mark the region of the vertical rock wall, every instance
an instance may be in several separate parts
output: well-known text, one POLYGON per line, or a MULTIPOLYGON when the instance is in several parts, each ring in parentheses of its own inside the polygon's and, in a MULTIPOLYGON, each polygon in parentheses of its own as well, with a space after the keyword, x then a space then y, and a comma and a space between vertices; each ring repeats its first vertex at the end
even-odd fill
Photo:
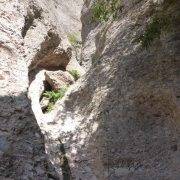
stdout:
POLYGON ((86 145, 89 143, 87 154, 91 156, 89 161, 93 168, 97 179, 126 179, 130 180, 149 179, 173 179, 178 180, 180 176, 179 170, 180 164, 179 154, 180 118, 179 110, 180 78, 179 74, 180 62, 179 50, 180 46, 179 36, 180 20, 179 1, 165 1, 123 1, 123 8, 116 20, 101 23, 92 21, 92 4, 98 1, 86 1, 83 8, 82 20, 83 26, 82 32, 83 42, 83 52, 82 56, 86 67, 90 69, 87 74, 86 79, 87 85, 82 89, 89 94, 82 101, 77 100, 76 106, 81 103, 81 113, 92 117, 91 124, 94 120, 99 126, 86 145), (160 38, 155 39, 149 48, 143 48, 136 40, 146 29, 152 18, 161 8, 165 8, 164 17, 173 17, 170 22, 171 26, 171 30, 161 34, 160 38))
MULTIPOLYGON (((27 179, 57 179, 112 180, 120 179, 135 180, 163 180, 167 179, 179 180, 180 155, 179 146, 180 127, 179 118, 179 58, 179 6, 179 2, 175 0, 166 8, 166 13, 173 16, 172 26, 173 30, 160 36, 148 49, 143 49, 135 39, 145 31, 147 25, 155 10, 165 2, 146 0, 138 1, 124 0, 124 8, 116 20, 102 23, 92 21, 92 5, 94 1, 86 0, 82 11, 83 65, 90 70, 76 84, 70 87, 64 98, 55 105, 55 110, 45 116, 40 109, 33 105, 38 103, 42 90, 40 86, 43 81, 32 81, 43 73, 44 64, 49 57, 53 57, 53 65, 62 65, 59 58, 62 54, 69 58, 69 44, 67 40, 67 34, 79 30, 80 24, 76 26, 80 10, 79 0, 75 1, 23 1, 1 0, 0 5, 0 56, 0 159, 0 178, 27 179), (34 113, 32 113, 27 95, 30 82, 30 96, 34 113)), ((79 67, 76 61, 74 64, 79 67)))
POLYGON ((72 179, 95 180, 117 180, 121 179, 125 180, 160 180, 169 179, 178 180, 180 176, 179 170, 180 164, 179 156, 180 152, 179 148, 180 143, 179 100, 180 87, 179 76, 180 59, 179 52, 179 6, 179 1, 134 1, 124 1, 124 6, 116 20, 102 23, 92 21, 92 5, 94 1, 86 0, 82 12, 82 18, 83 27, 82 31, 83 45, 82 57, 84 62, 84 66, 89 69, 84 77, 73 87, 69 93, 57 106, 56 113, 54 120, 45 124, 44 129, 50 133, 46 135, 47 141, 47 150, 51 156, 52 161, 58 164, 58 156, 53 152, 59 143, 64 145, 65 151, 60 157, 66 156, 69 161, 72 179), (136 39, 145 32, 151 19, 159 9, 166 5, 165 14, 174 17, 171 26, 171 31, 161 34, 159 38, 155 38, 151 45, 147 48, 142 48, 141 43, 136 39))
POLYGON ((28 79, 28 67, 23 56, 25 55, 23 44, 23 39, 21 33, 21 29, 23 28, 25 11, 24 7, 17 1, 0 1, 0 10, 1 14, 0 19, 0 90, 0 153, 0 180, 4 177, 11 177, 17 179, 48 179, 48 166, 44 150, 43 137, 37 124, 31 109, 30 103, 27 97, 28 79))
MULTIPOLYGON (((31 67, 35 68, 39 62, 33 63, 41 60, 51 52, 53 56, 55 48, 58 48, 65 53, 67 49, 70 45, 67 37, 68 33, 73 33, 81 29, 81 24, 79 20, 82 1, 52 1, 45 0, 41 1, 1 0, 0 3, 0 179, 9 178, 25 180, 30 179, 44 180, 47 179, 60 179, 46 157, 44 143, 44 137, 40 130, 31 108, 31 104, 27 96, 29 84, 31 67)), ((62 63, 61 55, 53 57, 58 65, 58 62, 62 63)), ((73 62, 78 66, 75 60, 73 62)))

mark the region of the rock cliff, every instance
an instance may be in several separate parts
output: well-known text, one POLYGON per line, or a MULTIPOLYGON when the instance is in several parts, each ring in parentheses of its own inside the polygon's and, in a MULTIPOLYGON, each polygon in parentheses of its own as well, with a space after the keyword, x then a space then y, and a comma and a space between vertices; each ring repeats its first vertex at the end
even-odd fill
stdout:
POLYGON ((180 4, 178 0, 125 0, 119 1, 93 0, 85 0, 84 4, 79 0, 56 1, 52 0, 21 1, 3 0, 0 3, 1 14, 0 21, 0 110, 0 161, 0 179, 10 178, 15 179, 30 179, 99 180, 176 180, 180 179, 180 103, 179 99, 180 95, 180 57, 179 53, 180 41, 180 4), (45 113, 41 110, 41 101, 43 92, 50 88, 46 81, 46 74, 67 73, 76 68, 82 77, 69 87, 63 98, 54 103, 53 111, 45 113), (81 8, 82 12, 81 18, 82 26, 82 49, 80 62, 76 57, 79 40, 74 40, 72 34, 77 33, 81 30, 80 15, 81 8), (79 65, 78 60, 83 67, 79 65))
MULTIPOLYGON (((68 41, 68 34, 80 32, 81 28, 80 15, 82 5, 82 1, 65 1, 45 0, 41 1, 17 0, 1 0, 0 3, 0 84, 0 157, 0 179, 34 179, 41 180, 50 179, 58 179, 60 178, 55 171, 51 162, 49 161, 45 152, 44 141, 44 137, 38 125, 31 107, 31 103, 27 96, 31 82, 36 78, 36 74, 43 69, 51 70, 54 69, 63 69, 68 65, 70 70, 72 67, 76 69, 80 68, 75 58, 71 49, 71 45, 68 41), (49 64, 46 62, 50 59, 49 64)), ((38 90, 36 86, 33 91, 36 95, 38 90)))

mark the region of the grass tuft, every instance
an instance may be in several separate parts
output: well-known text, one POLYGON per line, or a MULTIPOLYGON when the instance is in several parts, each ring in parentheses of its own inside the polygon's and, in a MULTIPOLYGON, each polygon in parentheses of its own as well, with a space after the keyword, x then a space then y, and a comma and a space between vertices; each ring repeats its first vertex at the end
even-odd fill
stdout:
POLYGON ((122 9, 123 5, 122 7, 122 1, 120 0, 99 0, 93 5, 92 9, 93 19, 94 21, 105 22, 107 21, 112 17, 114 21, 117 17, 118 12, 122 9))
POLYGON ((63 98, 68 88, 67 87, 63 87, 61 88, 57 91, 45 91, 47 92, 43 93, 43 96, 49 99, 49 103, 46 109, 47 112, 49 112, 53 110, 53 107, 58 100, 63 98))
POLYGON ((77 81, 80 77, 80 75, 78 71, 76 70, 72 70, 68 72, 73 76, 75 81, 77 81))

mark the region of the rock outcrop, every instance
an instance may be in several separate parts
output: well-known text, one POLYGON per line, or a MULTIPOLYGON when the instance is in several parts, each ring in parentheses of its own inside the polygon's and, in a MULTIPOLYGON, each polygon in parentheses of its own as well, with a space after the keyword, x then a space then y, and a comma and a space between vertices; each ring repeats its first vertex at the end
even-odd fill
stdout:
POLYGON ((55 104, 53 111, 43 114, 40 102, 41 95, 46 90, 45 83, 46 79, 45 74, 46 70, 67 71, 74 69, 79 71, 81 75, 85 73, 73 55, 72 49, 68 39, 69 34, 79 30, 81 26, 79 19, 82 1, 78 0, 18 1, 5 0, 0 2, 1 15, 0 20, 0 92, 0 161, 0 178, 27 179, 40 179, 115 180, 169 180, 179 180, 180 176, 180 118, 180 111, 179 100, 180 94, 179 59, 180 36, 179 9, 180 5, 178 0, 157 1, 153 0, 122 0, 122 8, 118 12, 115 19, 110 18, 102 21, 94 21, 92 10, 93 6, 97 1, 85 0, 82 12, 82 63, 87 72, 84 76, 68 89, 64 97, 55 104), (163 22, 166 26, 168 21, 159 21, 159 14, 171 17, 170 30, 161 34, 162 27, 156 27, 163 22), (148 35, 148 31, 155 33, 155 39, 148 35), (147 28, 153 24, 153 31, 147 28), (155 19, 155 23, 151 23, 151 19, 155 19), (31 106, 27 97, 27 93, 30 100, 31 106))
POLYGON ((180 134, 179 111, 179 57, 179 8, 179 1, 154 2, 150 0, 134 1, 126 1, 116 20, 110 20, 103 23, 90 21, 92 18, 92 6, 94 1, 85 1, 82 13, 83 29, 82 28, 83 46, 83 50, 82 54, 84 65, 88 70, 85 76, 70 90, 65 98, 57 105, 52 118, 39 126, 46 132, 46 149, 52 161, 57 169, 60 169, 62 160, 65 157, 69 160, 67 170, 73 179, 94 180, 114 180, 125 179, 129 180, 150 179, 157 180, 171 179, 178 180, 180 176, 179 169, 180 165, 179 154, 179 138, 180 134), (148 48, 143 48, 141 43, 138 39, 146 30, 149 20, 165 5, 166 8, 165 14, 173 17, 170 31, 161 34, 159 38, 155 38, 152 43, 148 48), (61 151, 60 160, 56 150, 59 144, 66 151, 61 151))
POLYGON ((49 84, 52 88, 52 89, 57 91, 58 90, 63 87, 71 85, 74 83, 74 79, 68 72, 59 70, 60 71, 46 71, 45 74, 45 79, 49 84))
MULTIPOLYGON (((71 47, 67 37, 69 33, 73 33, 79 31, 81 28, 81 24, 79 19, 82 3, 82 1, 57 1, 53 0, 47 1, 46 0, 40 1, 23 1, 1 0, 0 3, 0 84, 0 167, 0 179, 19 179, 23 180, 32 179, 42 180, 49 179, 60 179, 55 170, 51 162, 49 161, 45 152, 44 137, 38 125, 31 107, 32 101, 31 103, 27 96, 27 92, 29 88, 29 84, 35 79, 37 74, 43 69, 54 68, 58 70, 66 68, 66 67, 70 60, 72 64, 76 64, 76 69, 81 68, 78 64, 75 59, 71 58, 71 47), (58 15, 63 15, 60 19, 58 15)), ((43 89, 43 84, 39 92, 42 93, 43 89)), ((34 91, 34 95, 39 94, 34 91)), ((37 85, 40 86, 42 82, 41 83, 37 85)))
POLYGON ((0 70, 1 74, 0 87, 0 158, 0 179, 10 178, 17 179, 47 179, 51 171, 48 167, 48 161, 45 153, 43 136, 39 128, 32 112, 30 103, 26 95, 28 84, 28 67, 23 57, 24 54, 23 39, 21 35, 21 29, 23 28, 24 20, 23 14, 25 13, 23 6, 15 1, 0 1, 0 10, 1 14, 0 19, 0 70))

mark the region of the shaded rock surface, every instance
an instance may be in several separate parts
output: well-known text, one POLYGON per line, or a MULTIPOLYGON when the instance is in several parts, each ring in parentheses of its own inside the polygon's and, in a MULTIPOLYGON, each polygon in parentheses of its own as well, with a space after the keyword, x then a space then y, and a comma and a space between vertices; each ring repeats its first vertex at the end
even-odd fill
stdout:
POLYGON ((82 18, 83 26, 82 32, 83 42, 83 50, 82 54, 84 65, 89 70, 84 77, 73 86, 68 92, 65 98, 57 104, 55 110, 47 117, 39 117, 40 126, 44 133, 46 138, 46 149, 57 170, 61 167, 61 160, 57 154, 59 146, 63 143, 65 149, 65 153, 61 152, 61 157, 65 154, 68 160, 72 179, 95 180, 117 180, 121 179, 132 180, 160 180, 169 179, 178 180, 180 177, 179 169, 180 165, 180 146, 179 95, 180 91, 179 70, 180 65, 179 46, 179 1, 173 1, 165 13, 173 15, 174 19, 172 25, 173 31, 161 35, 160 39, 155 39, 152 45, 147 49, 143 49, 140 43, 133 40, 144 32, 148 21, 154 15, 153 7, 157 7, 164 6, 158 0, 159 5, 152 6, 153 1, 125 1, 124 8, 115 21, 103 23, 88 21, 92 18, 91 10, 91 6, 93 2, 89 0, 84 3, 82 18))
POLYGON ((70 60, 72 56, 71 47, 67 48, 67 51, 66 51, 62 48, 58 47, 60 44, 60 40, 59 35, 53 32, 48 32, 48 35, 45 40, 41 45, 41 50, 37 52, 37 53, 33 60, 29 69, 32 70, 36 68, 51 70, 66 69, 66 67, 70 61, 70 60))

